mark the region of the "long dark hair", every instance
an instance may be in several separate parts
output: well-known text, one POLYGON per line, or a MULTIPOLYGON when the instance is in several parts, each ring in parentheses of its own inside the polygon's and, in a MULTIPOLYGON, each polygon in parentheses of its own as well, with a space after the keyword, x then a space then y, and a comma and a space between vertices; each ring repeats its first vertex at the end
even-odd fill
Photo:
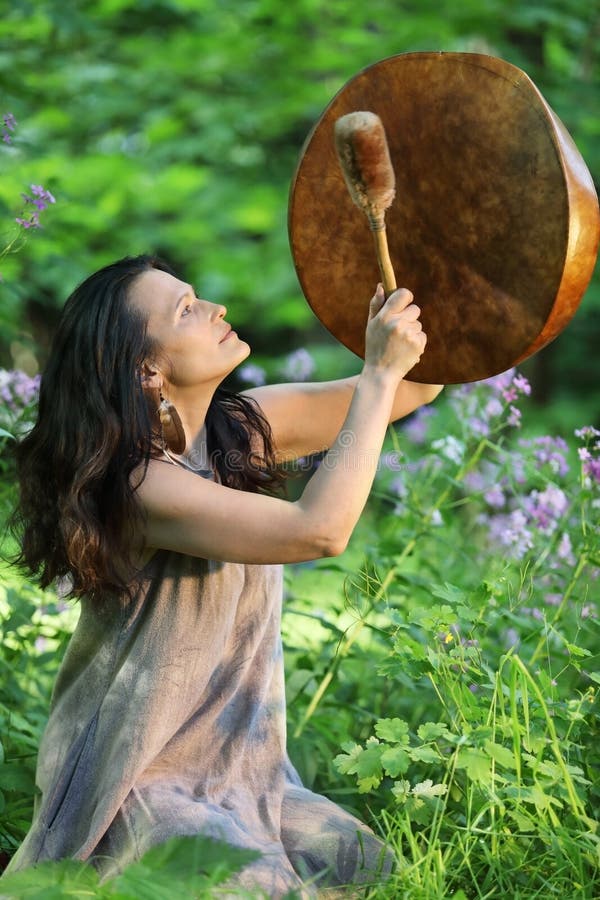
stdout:
MULTIPOLYGON (((144 478, 152 455, 156 455, 156 424, 141 385, 142 362, 160 356, 160 348, 147 332, 147 317, 127 300, 133 280, 152 267, 174 274, 169 266, 157 256, 143 255, 121 259, 91 275, 75 289, 65 304, 41 379, 37 419, 31 431, 16 445, 15 452, 20 499, 9 520, 9 528, 18 541, 20 552, 10 560, 45 588, 61 577, 72 585, 66 595, 75 598, 132 595, 135 570, 128 536, 143 516, 134 488, 130 483, 131 473, 142 461, 144 478)), ((215 392, 206 416, 207 449, 223 484, 246 491, 273 493, 284 492, 286 472, 276 467, 270 426, 255 402, 220 386, 215 392)))

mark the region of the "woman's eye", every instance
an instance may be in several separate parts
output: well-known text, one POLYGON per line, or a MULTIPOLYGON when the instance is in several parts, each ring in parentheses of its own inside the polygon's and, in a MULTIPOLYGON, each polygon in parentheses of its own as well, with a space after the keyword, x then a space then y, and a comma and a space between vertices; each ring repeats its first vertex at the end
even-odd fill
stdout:
POLYGON ((186 315, 191 309, 191 304, 189 304, 185 306, 183 311, 182 313, 182 317, 186 315))

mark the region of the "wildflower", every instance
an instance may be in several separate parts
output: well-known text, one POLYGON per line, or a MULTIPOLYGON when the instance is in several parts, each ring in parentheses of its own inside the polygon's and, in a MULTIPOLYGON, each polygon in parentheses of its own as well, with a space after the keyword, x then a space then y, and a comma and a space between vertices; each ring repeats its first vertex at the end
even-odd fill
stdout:
POLYGON ((567 564, 572 565, 574 564, 575 560, 572 550, 572 545, 570 536, 568 532, 564 532, 562 535, 557 548, 557 555, 559 559, 564 560, 567 564))
POLYGON ((600 484, 600 459, 592 459, 588 460, 583 463, 583 472, 590 480, 600 484))
POLYGON ((1 128, 2 132, 2 139, 5 143, 12 144, 12 139, 11 132, 14 132, 17 124, 15 119, 12 113, 5 113, 2 117, 2 124, 1 128))
POLYGON ((521 395, 529 395, 531 392, 531 388, 529 382, 523 375, 516 374, 508 385, 501 389, 502 396, 507 403, 512 403, 521 395))
POLYGON ((504 372, 484 380, 481 383, 488 386, 497 393, 499 393, 508 388, 512 381, 515 372, 515 368, 512 368, 504 372))
POLYGON ((518 509, 507 515, 500 515, 493 517, 490 521, 490 531, 489 535, 492 542, 497 542, 512 552, 513 558, 520 559, 533 547, 532 534, 528 527, 527 517, 522 510, 518 509))
POLYGON ((430 519, 430 523, 434 526, 440 526, 444 524, 442 516, 439 509, 435 509, 431 512, 430 519))
POLYGON ((500 508, 504 506, 505 502, 505 496, 499 485, 494 485, 484 494, 484 498, 487 504, 493 507, 500 508))
POLYGON ((592 459, 590 452, 587 448, 578 448, 578 455, 580 460, 584 462, 592 459))
POLYGON ((521 421, 521 414, 520 410, 513 405, 509 406, 509 415, 507 419, 507 424, 512 427, 520 427, 521 421))
POLYGON ((486 421, 480 418, 475 417, 470 420, 470 425, 472 433, 476 435, 485 437, 489 435, 490 429, 486 421))
POLYGON ((48 205, 56 202, 54 196, 40 185, 31 184, 30 189, 33 197, 26 199, 26 202, 30 202, 37 207, 38 210, 42 210, 46 209, 48 205))
POLYGON ((464 444, 451 435, 448 435, 444 438, 438 439, 432 443, 432 448, 441 452, 441 454, 454 463, 460 464, 464 456, 465 448, 464 444))
POLYGON ((487 481, 481 471, 474 469, 466 474, 464 481, 465 486, 471 491, 476 492, 483 491, 487 485, 487 481))
POLYGON ((408 489, 405 483, 403 475, 393 479, 390 483, 389 488, 398 498, 403 499, 408 495, 408 489))
POLYGON ((513 380, 513 386, 522 394, 528 396, 531 394, 531 387, 529 382, 523 375, 517 374, 513 380))
POLYGON ((564 492, 555 485, 551 484, 541 492, 534 489, 524 501, 524 505, 530 519, 536 526, 542 534, 549 535, 555 530, 558 521, 568 507, 568 499, 564 492))
POLYGON ((424 443, 427 437, 428 419, 437 414, 437 410, 427 405, 416 410, 407 423, 403 425, 403 432, 411 442, 418 445, 424 443))
POLYGON ((549 606, 558 607, 562 601, 562 595, 559 593, 549 593, 544 596, 545 601, 549 606))
POLYGON ((26 373, 19 370, 8 370, 0 369, 0 398, 3 402, 0 406, 0 426, 11 431, 18 422, 20 427, 23 423, 23 413, 37 397, 39 391, 40 375, 30 378, 26 373))
POLYGON ((258 365, 250 363, 238 369, 238 375, 241 380, 256 386, 266 384, 266 373, 264 369, 258 365))
POLYGON ((563 476, 568 473, 569 467, 566 461, 565 454, 568 448, 566 443, 561 437, 542 436, 529 440, 521 439, 518 444, 522 447, 532 449, 534 458, 540 465, 548 464, 551 470, 556 474, 563 476))
POLYGON ((503 405, 497 397, 492 397, 486 404, 484 411, 486 416, 489 418, 493 418, 497 417, 502 413, 503 409, 503 405))
POLYGON ((583 427, 574 431, 575 436, 581 439, 585 440, 589 438, 600 438, 600 431, 592 426, 583 426, 583 427))
POLYGON ((510 628, 506 630, 504 636, 505 642, 505 646, 509 649, 516 646, 520 643, 520 637, 516 629, 510 628))
POLYGON ((315 370, 315 364, 313 359, 309 353, 305 348, 300 348, 288 355, 282 369, 282 374, 293 381, 306 381, 315 370))
POLYGON ((29 218, 17 217, 16 222, 26 229, 34 227, 38 228, 42 227, 40 223, 39 216, 40 211, 46 209, 48 205, 56 202, 54 196, 41 185, 30 184, 31 195, 23 192, 22 195, 25 205, 31 204, 35 207, 35 211, 31 214, 29 218))
POLYGON ((21 217, 16 217, 15 220, 16 222, 26 229, 34 227, 41 227, 39 219, 39 213, 34 212, 29 219, 25 219, 21 217))

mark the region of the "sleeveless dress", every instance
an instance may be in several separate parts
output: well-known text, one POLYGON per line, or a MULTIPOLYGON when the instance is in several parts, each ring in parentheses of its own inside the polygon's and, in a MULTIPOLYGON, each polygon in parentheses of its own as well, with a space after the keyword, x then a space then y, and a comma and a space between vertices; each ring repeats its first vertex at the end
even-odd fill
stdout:
MULTIPOLYGON (((283 566, 219 562, 159 549, 141 571, 140 586, 131 602, 95 605, 82 597, 80 617, 59 670, 52 694, 49 719, 40 743, 36 775, 38 789, 31 828, 5 871, 11 873, 44 860, 70 857, 90 861, 106 879, 151 848, 175 835, 200 834, 261 852, 261 858, 244 868, 231 884, 276 899, 293 890, 305 898, 316 894, 315 887, 383 879, 390 871, 394 857, 367 826, 329 800, 305 788, 287 756, 283 661, 280 627, 283 566)), ((199 469, 200 477, 214 477, 213 473, 199 469)))

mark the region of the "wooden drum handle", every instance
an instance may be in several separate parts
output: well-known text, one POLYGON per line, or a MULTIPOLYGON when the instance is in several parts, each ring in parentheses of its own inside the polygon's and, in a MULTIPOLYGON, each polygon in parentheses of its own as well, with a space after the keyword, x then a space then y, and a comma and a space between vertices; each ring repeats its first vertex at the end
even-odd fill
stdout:
POLYGON ((392 204, 395 194, 395 178, 383 125, 379 117, 372 112, 358 111, 340 117, 335 124, 335 146, 346 184, 352 200, 366 214, 374 239, 377 258, 386 297, 397 287, 388 247, 385 222, 385 211, 392 204))

